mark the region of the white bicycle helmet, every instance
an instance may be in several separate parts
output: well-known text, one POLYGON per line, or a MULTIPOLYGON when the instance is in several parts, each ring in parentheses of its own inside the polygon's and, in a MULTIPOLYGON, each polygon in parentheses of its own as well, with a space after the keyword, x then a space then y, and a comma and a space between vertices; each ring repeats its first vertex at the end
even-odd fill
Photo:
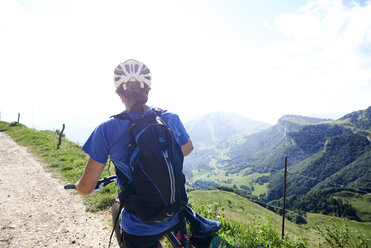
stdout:
POLYGON ((140 84, 141 88, 144 88, 144 84, 146 84, 149 88, 151 85, 151 79, 152 79, 150 71, 148 67, 144 64, 133 59, 130 59, 126 61, 121 63, 115 68, 114 75, 114 83, 116 88, 118 88, 122 83, 122 85, 124 92, 127 88, 126 83, 130 81, 138 81, 140 84))

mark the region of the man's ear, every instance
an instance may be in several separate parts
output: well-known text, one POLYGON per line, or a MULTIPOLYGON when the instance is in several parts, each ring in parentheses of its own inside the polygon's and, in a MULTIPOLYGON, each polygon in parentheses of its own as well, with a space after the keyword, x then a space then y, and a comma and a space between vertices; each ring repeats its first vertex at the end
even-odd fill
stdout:
POLYGON ((124 100, 122 93, 121 95, 120 92, 119 87, 118 89, 117 87, 115 91, 116 93, 120 98, 123 103, 124 100))
POLYGON ((117 89, 115 91, 118 96, 120 96, 121 99, 122 95, 120 93, 120 92, 119 88, 115 88, 117 89))

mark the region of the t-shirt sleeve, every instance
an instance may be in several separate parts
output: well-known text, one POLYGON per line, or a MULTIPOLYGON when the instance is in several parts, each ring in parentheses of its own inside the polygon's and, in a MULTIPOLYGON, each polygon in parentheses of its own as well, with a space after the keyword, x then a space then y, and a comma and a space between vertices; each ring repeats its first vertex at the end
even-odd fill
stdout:
POLYGON ((106 128, 105 123, 103 123, 96 128, 90 136, 84 145, 83 144, 82 150, 88 154, 91 158, 100 163, 106 163, 108 159, 109 153, 109 146, 107 137, 106 132, 106 128))
POLYGON ((168 123, 167 123, 171 129, 172 129, 175 134, 177 143, 182 146, 188 143, 190 139, 190 137, 185 128, 178 115, 174 114, 172 114, 172 116, 168 119, 168 123))

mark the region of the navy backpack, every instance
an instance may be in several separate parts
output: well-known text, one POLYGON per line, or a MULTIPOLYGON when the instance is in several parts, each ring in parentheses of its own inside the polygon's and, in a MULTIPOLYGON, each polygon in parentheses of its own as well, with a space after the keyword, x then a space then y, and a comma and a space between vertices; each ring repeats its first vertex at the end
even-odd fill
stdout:
MULTIPOLYGON (((172 131, 161 117, 162 110, 153 108, 143 119, 132 120, 126 112, 113 116, 117 118, 130 121, 130 163, 133 179, 132 183, 124 185, 119 196, 121 203, 127 212, 133 213, 138 217, 145 222, 162 222, 183 211, 187 202, 187 197, 185 187, 185 177, 182 171, 184 158, 181 147, 176 141, 172 131)), ((116 168, 116 174, 123 182, 127 182, 127 177, 116 168)))

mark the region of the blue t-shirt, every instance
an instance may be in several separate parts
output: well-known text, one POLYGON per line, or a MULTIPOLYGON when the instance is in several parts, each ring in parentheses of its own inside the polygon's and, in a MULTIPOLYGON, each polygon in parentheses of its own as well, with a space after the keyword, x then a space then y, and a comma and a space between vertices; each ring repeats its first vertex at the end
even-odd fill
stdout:
MULTIPOLYGON (((120 171, 126 175, 130 183, 132 179, 131 171, 129 163, 130 156, 128 147, 130 142, 129 132, 130 122, 127 120, 123 120, 116 118, 112 118, 107 121, 99 125, 93 132, 82 148, 91 158, 100 163, 106 163, 109 157, 120 171)), ((122 226, 125 232, 133 235, 142 236, 156 235, 165 231, 178 223, 178 216, 176 215, 172 218, 161 223, 145 223, 133 214, 129 213, 123 209, 122 214, 122 226)), ((190 139, 188 134, 178 116, 178 115, 165 111, 163 111, 161 117, 167 124, 173 132, 179 145, 185 145, 190 139)), ((134 120, 143 118, 153 110, 150 107, 146 112, 142 114, 134 112, 124 111, 134 120)), ((117 180, 117 185, 121 188, 123 182, 117 180)))

